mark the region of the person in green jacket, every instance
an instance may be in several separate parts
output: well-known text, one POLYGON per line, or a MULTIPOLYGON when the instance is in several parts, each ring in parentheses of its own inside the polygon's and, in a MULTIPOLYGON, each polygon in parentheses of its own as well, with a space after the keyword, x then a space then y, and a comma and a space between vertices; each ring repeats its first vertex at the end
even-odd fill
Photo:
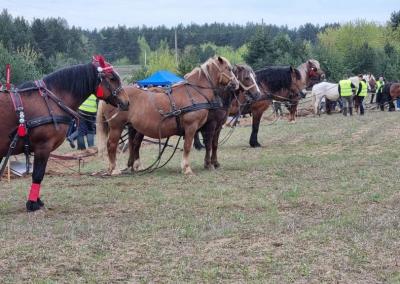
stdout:
POLYGON ((353 106, 353 98, 355 90, 355 87, 353 83, 348 79, 344 79, 339 81, 338 88, 339 94, 342 100, 343 104, 343 115, 346 116, 349 111, 350 116, 354 113, 352 112, 353 106))
POLYGON ((79 108, 78 112, 82 117, 79 121, 79 125, 75 131, 67 137, 68 142, 69 140, 71 148, 75 148, 75 144, 72 141, 77 138, 78 150, 82 150, 86 149, 85 136, 86 138, 88 148, 89 147, 94 147, 94 139, 96 131, 95 126, 96 120, 96 116, 98 104, 98 100, 94 94, 91 94, 82 104, 79 108))

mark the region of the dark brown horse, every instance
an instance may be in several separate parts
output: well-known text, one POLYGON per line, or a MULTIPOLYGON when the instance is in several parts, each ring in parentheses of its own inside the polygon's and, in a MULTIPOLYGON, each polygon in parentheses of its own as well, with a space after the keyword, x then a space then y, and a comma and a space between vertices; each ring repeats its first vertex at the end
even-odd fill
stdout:
MULTIPOLYGON (((252 131, 249 142, 251 147, 259 147, 261 146, 258 140, 258 131, 262 115, 269 107, 272 103, 273 100, 285 102, 289 110, 289 121, 294 122, 298 104, 303 90, 310 87, 314 84, 319 81, 323 72, 318 61, 311 59, 296 68, 269 67, 256 71, 257 80, 261 89, 262 95, 260 99, 249 106, 248 112, 252 114, 252 131)), ((239 105, 243 104, 245 100, 242 96, 238 101, 233 103, 230 113, 232 115, 236 115, 239 110, 239 105)))
POLYGON ((386 83, 383 88, 382 93, 383 100, 381 108, 382 112, 384 109, 384 105, 386 102, 389 106, 389 111, 393 111, 395 110, 395 106, 394 102, 398 99, 400 99, 400 83, 394 82, 389 82, 391 83, 386 83))
POLYGON ((35 211, 44 205, 40 197, 40 187, 44 176, 47 163, 50 153, 62 144, 66 136, 67 129, 72 117, 77 117, 76 111, 82 102, 92 93, 96 93, 98 97, 117 107, 119 106, 126 107, 126 103, 122 102, 117 96, 121 88, 121 82, 119 76, 107 62, 99 55, 91 63, 73 66, 59 70, 46 76, 40 81, 24 83, 11 93, 0 92, 0 160, 7 156, 21 153, 34 154, 32 184, 26 205, 27 211, 35 211))
MULTIPOLYGON (((222 103, 218 94, 228 87, 234 90, 239 89, 239 83, 228 60, 222 57, 214 57, 203 64, 185 76, 186 82, 172 86, 170 92, 161 91, 158 87, 147 91, 131 86, 125 87, 124 91, 129 99, 130 108, 127 114, 121 113, 113 117, 114 110, 100 102, 97 116, 99 144, 107 140, 107 146, 109 162, 109 174, 120 174, 116 167, 116 152, 119 139, 126 123, 130 123, 135 131, 142 134, 138 142, 139 147, 134 151, 138 153, 143 135, 158 139, 175 135, 184 136, 184 151, 181 166, 184 174, 191 174, 192 172, 189 162, 189 156, 195 132, 206 123, 210 109, 222 107, 222 103)), ((141 168, 138 154, 133 163, 134 170, 141 168)))

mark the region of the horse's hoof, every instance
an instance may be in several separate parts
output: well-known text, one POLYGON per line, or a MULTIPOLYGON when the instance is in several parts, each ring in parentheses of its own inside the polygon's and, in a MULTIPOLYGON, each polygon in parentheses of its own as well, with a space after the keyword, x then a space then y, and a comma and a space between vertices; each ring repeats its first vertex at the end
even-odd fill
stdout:
POLYGON ((219 162, 214 162, 213 164, 215 169, 221 168, 219 167, 221 166, 219 162))
POLYGON ((32 201, 28 200, 26 203, 26 208, 28 212, 33 212, 39 210, 41 208, 40 204, 41 203, 42 204, 44 205, 43 202, 39 201, 41 202, 39 203, 38 201, 32 201))
POLYGON ((204 167, 206 170, 210 170, 211 171, 215 170, 215 168, 213 164, 205 164, 204 167))
POLYGON ((193 172, 190 167, 188 167, 183 171, 184 175, 193 175, 193 172))
POLYGON ((38 203, 40 207, 44 207, 44 202, 40 200, 42 199, 38 198, 37 200, 37 204, 38 203))
POLYGON ((122 174, 121 170, 117 169, 115 169, 111 172, 111 176, 117 176, 122 174))
POLYGON ((200 151, 206 147, 201 144, 194 144, 194 148, 199 151, 200 151))
POLYGON ((252 142, 254 143, 250 142, 250 146, 254 148, 261 147, 261 143, 260 145, 258 142, 252 142))

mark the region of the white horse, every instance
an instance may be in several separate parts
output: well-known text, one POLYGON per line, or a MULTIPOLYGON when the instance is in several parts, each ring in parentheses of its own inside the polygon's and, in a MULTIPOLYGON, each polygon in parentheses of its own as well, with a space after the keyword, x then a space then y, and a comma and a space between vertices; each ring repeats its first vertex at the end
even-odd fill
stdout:
MULTIPOLYGON (((311 94, 312 96, 312 103, 314 107, 314 114, 316 115, 320 115, 320 108, 321 102, 323 98, 327 99, 331 101, 337 101, 339 98, 338 84, 336 83, 322 82, 313 86, 311 94)), ((360 80, 358 76, 353 76, 355 77, 350 77, 349 79, 353 84, 356 88, 356 93, 357 91, 359 86, 359 82, 360 80)))

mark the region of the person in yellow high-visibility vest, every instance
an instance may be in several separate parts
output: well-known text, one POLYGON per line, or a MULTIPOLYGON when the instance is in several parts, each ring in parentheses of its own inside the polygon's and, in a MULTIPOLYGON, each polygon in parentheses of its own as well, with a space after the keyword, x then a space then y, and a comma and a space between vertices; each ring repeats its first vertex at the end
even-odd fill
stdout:
POLYGON ((384 109, 384 102, 383 93, 382 95, 383 88, 385 84, 385 81, 383 77, 381 76, 380 75, 378 82, 377 80, 376 95, 376 102, 378 106, 381 110, 382 112, 384 109))
MULTIPOLYGON (((360 115, 364 115, 364 107, 363 102, 365 98, 368 94, 367 84, 365 78, 364 80, 362 75, 360 75, 358 76, 360 80, 357 93, 354 98, 356 102, 356 107, 358 106, 360 111, 360 115)), ((357 112, 357 109, 356 110, 357 112)))
POLYGON ((86 149, 85 136, 86 138, 88 147, 94 147, 94 140, 96 129, 95 130, 96 115, 97 111, 98 101, 95 95, 91 94, 82 104, 79 108, 78 112, 82 117, 79 121, 78 129, 66 138, 69 141, 72 148, 76 148, 72 140, 77 139, 78 150, 82 150, 86 149))
POLYGON ((339 94, 342 100, 343 104, 343 115, 347 117, 347 113, 349 110, 349 114, 352 115, 353 101, 353 97, 355 89, 355 87, 353 83, 348 79, 344 79, 339 81, 338 88, 339 94))

